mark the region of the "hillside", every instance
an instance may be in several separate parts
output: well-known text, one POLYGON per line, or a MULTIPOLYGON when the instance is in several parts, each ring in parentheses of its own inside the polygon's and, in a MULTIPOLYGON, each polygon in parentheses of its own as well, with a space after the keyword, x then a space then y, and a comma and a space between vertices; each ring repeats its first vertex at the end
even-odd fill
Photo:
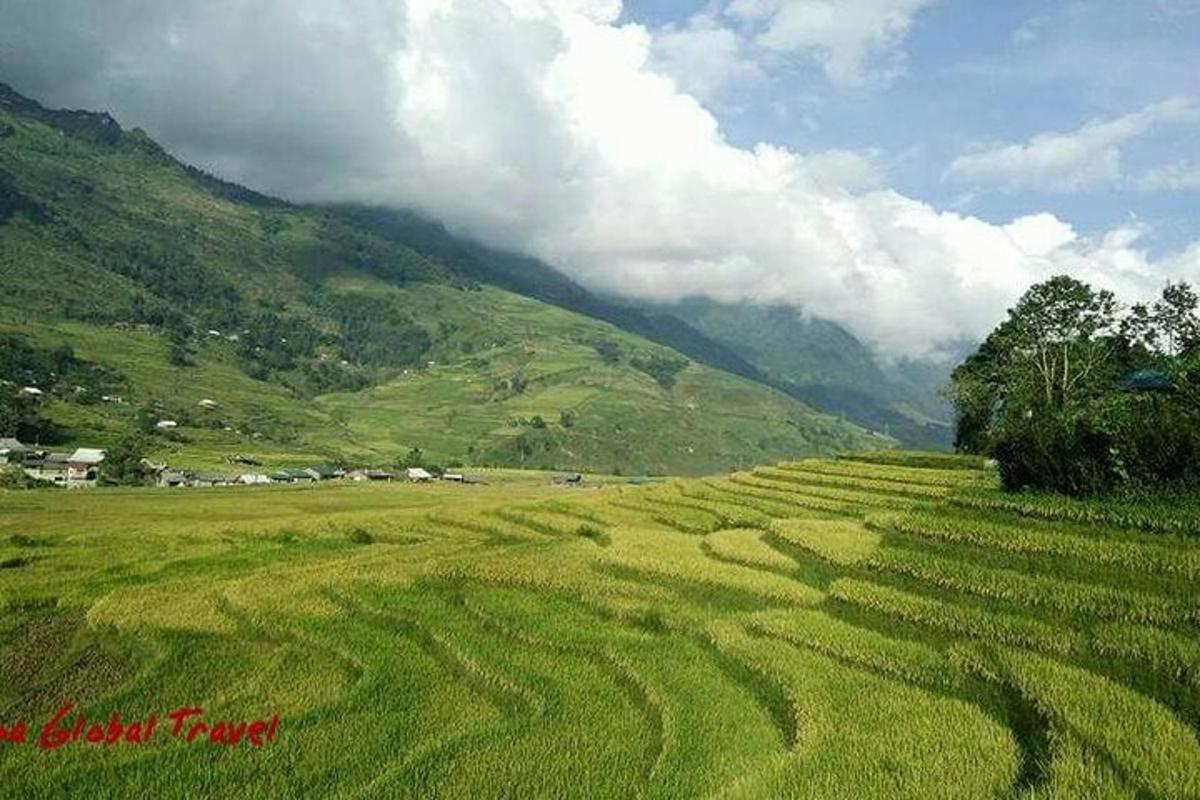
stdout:
POLYGON ((946 448, 951 441, 950 411, 937 392, 949 379, 949 366, 919 362, 902 362, 890 366, 879 361, 870 349, 839 325, 815 316, 807 317, 793 309, 746 304, 730 305, 694 298, 665 308, 672 314, 708 338, 724 346, 760 372, 762 379, 813 405, 873 429, 888 432, 910 446, 946 448))
MULTIPOLYGON (((484 283, 521 288, 511 266, 488 270, 487 251, 465 243, 453 251, 412 234, 410 247, 394 223, 404 215, 293 206, 214 179, 177 162, 139 131, 124 131, 107 115, 47 110, 6 88, 0 91, 0 323, 11 391, 28 384, 46 391, 35 420, 15 423, 50 445, 110 444, 127 432, 165 418, 179 422, 177 431, 154 438, 154 453, 180 466, 216 466, 233 453, 251 453, 273 466, 332 459, 387 464, 416 446, 436 460, 631 472, 701 473, 785 457, 872 446, 884 441, 745 377, 737 377, 603 321, 484 283)), ((552 300, 606 317, 608 307, 584 294, 552 300)), ((651 318, 630 311, 623 321, 634 330, 651 318)))
POLYGON ((1195 581, 1200 572, 1196 508, 1004 495, 976 460, 900 456, 898 464, 813 460, 709 479, 670 480, 652 487, 552 488, 543 476, 498 475, 490 487, 343 485, 168 491, 0 493, 0 699, 7 724, 29 720, 31 742, 3 745, 0 779, 13 796, 525 797, 602 798, 1193 798, 1200 795, 1199 695, 1195 581), (150 743, 95 746, 76 741, 44 753, 32 741, 65 697, 92 720, 160 718, 182 705, 204 708, 204 719, 257 720, 279 715, 278 738, 260 747, 182 742, 161 721, 150 743))

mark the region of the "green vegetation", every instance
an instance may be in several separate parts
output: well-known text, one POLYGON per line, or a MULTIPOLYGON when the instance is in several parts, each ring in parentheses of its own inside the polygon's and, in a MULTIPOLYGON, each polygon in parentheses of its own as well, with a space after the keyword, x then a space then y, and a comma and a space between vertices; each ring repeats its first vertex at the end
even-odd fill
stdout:
POLYGON ((1200 607, 1193 585, 1200 566, 1200 538, 1187 508, 1138 510, 1119 501, 1021 500, 1000 492, 996 475, 968 458, 883 455, 795 462, 726 477, 566 489, 541 472, 489 471, 484 486, 344 484, 187 490, 0 491, 0 718, 42 720, 69 696, 90 716, 141 715, 193 703, 222 718, 281 714, 280 741, 259 750, 186 745, 165 734, 146 747, 0 748, 0 782, 15 795, 155 795, 388 796, 1056 798, 1200 796, 1200 607))
MULTIPOLYGON (((416 447, 434 464, 505 465, 642 474, 719 472, 751 463, 892 444, 752 380, 720 371, 604 321, 480 282, 492 281, 546 297, 547 276, 523 283, 513 277, 519 261, 428 230, 404 216, 354 209, 292 206, 219 181, 176 162, 139 131, 126 132, 104 115, 49 111, 0 85, 0 165, 0 433, 47 445, 113 447, 133 429, 148 434, 147 455, 176 467, 228 470, 227 458, 249 453, 269 469, 325 463, 392 464, 416 447), (24 385, 44 391, 41 401, 17 395, 24 385), (161 419, 179 423, 169 435, 155 430, 161 419)), ((561 302, 650 332, 641 317, 609 313, 580 292, 561 302)))
POLYGON ((957 445, 963 451, 992 454, 998 462, 1003 485, 1010 490, 1039 489, 1074 495, 1103 494, 1117 489, 1142 490, 1200 486, 1200 299, 1186 283, 1168 284, 1152 307, 1137 305, 1122 313, 1112 292, 1099 291, 1069 276, 1057 276, 1028 290, 1005 320, 953 374, 953 398, 958 410, 957 445))
MULTIPOLYGON (((952 439, 951 412, 939 393, 948 378, 950 365, 900 361, 892 365, 882 365, 871 350, 838 324, 791 308, 778 306, 728 305, 704 299, 690 299, 670 308, 671 312, 760 371, 766 380, 798 398, 874 430, 887 432, 908 447, 948 447, 952 439)), ((819 309, 808 309, 818 315, 819 309)))

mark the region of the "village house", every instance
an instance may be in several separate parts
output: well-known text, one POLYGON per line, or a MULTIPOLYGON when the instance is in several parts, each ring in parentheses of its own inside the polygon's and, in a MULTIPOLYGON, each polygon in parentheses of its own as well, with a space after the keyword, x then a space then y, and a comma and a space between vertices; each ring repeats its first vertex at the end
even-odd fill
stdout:
POLYGON ((157 422, 155 426, 157 430, 164 431, 173 430, 178 427, 178 423, 174 420, 168 420, 164 419, 157 422))
POLYGON ((419 467, 411 467, 406 470, 408 480, 414 482, 426 482, 430 481, 434 478, 431 473, 424 469, 419 467))
POLYGON ((232 478, 214 473, 201 472, 190 475, 188 479, 188 486, 195 487, 205 487, 230 486, 234 482, 232 478))
POLYGON ((304 471, 311 476, 313 480, 329 480, 340 477, 344 475, 344 471, 338 468, 330 466, 318 466, 316 467, 307 467, 304 471))
POLYGON ((24 460, 26 456, 32 453, 32 449, 23 444, 14 438, 6 437, 0 437, 0 464, 5 464, 18 463, 24 460))
POLYGON ((355 481, 390 481, 394 478, 393 473, 385 470, 375 469, 358 469, 346 474, 345 479, 355 481))
POLYGON ((27 475, 33 479, 64 486, 67 484, 68 467, 67 463, 71 454, 65 453, 43 453, 31 456, 26 459, 24 470, 27 475))
POLYGON ((158 473, 156 478, 155 485, 161 488, 170 488, 187 486, 188 478, 185 472, 177 470, 166 469, 158 473))
POLYGON ((258 485, 271 484, 272 480, 269 476, 259 473, 248 473, 238 476, 237 483, 245 485, 258 485))
POLYGON ((79 448, 67 459, 67 488, 90 487, 95 486, 98 478, 99 467, 105 458, 105 451, 101 449, 89 448, 79 448))

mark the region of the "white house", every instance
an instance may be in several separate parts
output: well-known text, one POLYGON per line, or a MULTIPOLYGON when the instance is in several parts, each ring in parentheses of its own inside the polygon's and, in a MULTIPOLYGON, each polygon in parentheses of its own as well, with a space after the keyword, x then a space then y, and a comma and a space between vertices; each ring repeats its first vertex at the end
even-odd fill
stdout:
POLYGON ((159 430, 173 430, 178 427, 178 423, 173 420, 164 420, 157 421, 155 428, 159 430))
POLYGON ((205 399, 201 399, 198 403, 199 406, 209 410, 216 409, 219 405, 216 401, 206 398, 205 399))
POLYGON ((101 449, 89 448, 77 448, 67 459, 67 487, 72 488, 89 486, 94 486, 98 477, 99 465, 105 460, 105 451, 101 449))
POLYGON ((422 482, 431 481, 433 478, 432 474, 420 467, 407 468, 407 479, 414 482, 422 482))
POLYGON ((249 473, 238 476, 238 483, 245 485, 259 485, 272 483, 272 480, 267 475, 258 473, 249 473))

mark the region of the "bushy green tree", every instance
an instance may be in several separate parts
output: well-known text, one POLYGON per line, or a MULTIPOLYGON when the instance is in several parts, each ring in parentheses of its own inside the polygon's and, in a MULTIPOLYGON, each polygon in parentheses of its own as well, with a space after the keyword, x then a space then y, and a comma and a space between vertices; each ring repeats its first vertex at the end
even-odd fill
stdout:
POLYGON ((147 448, 146 439, 142 434, 133 433, 122 438, 117 444, 106 451, 105 458, 100 467, 100 475, 105 481, 121 485, 137 485, 143 483, 147 476, 143 461, 147 448))
POLYGON ((1058 276, 1031 288, 1009 312, 1008 317, 953 374, 951 396, 957 411, 956 445, 961 451, 991 454, 997 461, 1004 486, 1009 489, 1038 488, 1077 494, 1104 492, 1123 485, 1200 480, 1200 398, 1195 393, 1195 353, 1200 347, 1200 324, 1195 293, 1185 284, 1169 284, 1153 306, 1138 305, 1123 314, 1112 294, 1066 276, 1058 276), (1132 373, 1141 377, 1122 383, 1132 373))

